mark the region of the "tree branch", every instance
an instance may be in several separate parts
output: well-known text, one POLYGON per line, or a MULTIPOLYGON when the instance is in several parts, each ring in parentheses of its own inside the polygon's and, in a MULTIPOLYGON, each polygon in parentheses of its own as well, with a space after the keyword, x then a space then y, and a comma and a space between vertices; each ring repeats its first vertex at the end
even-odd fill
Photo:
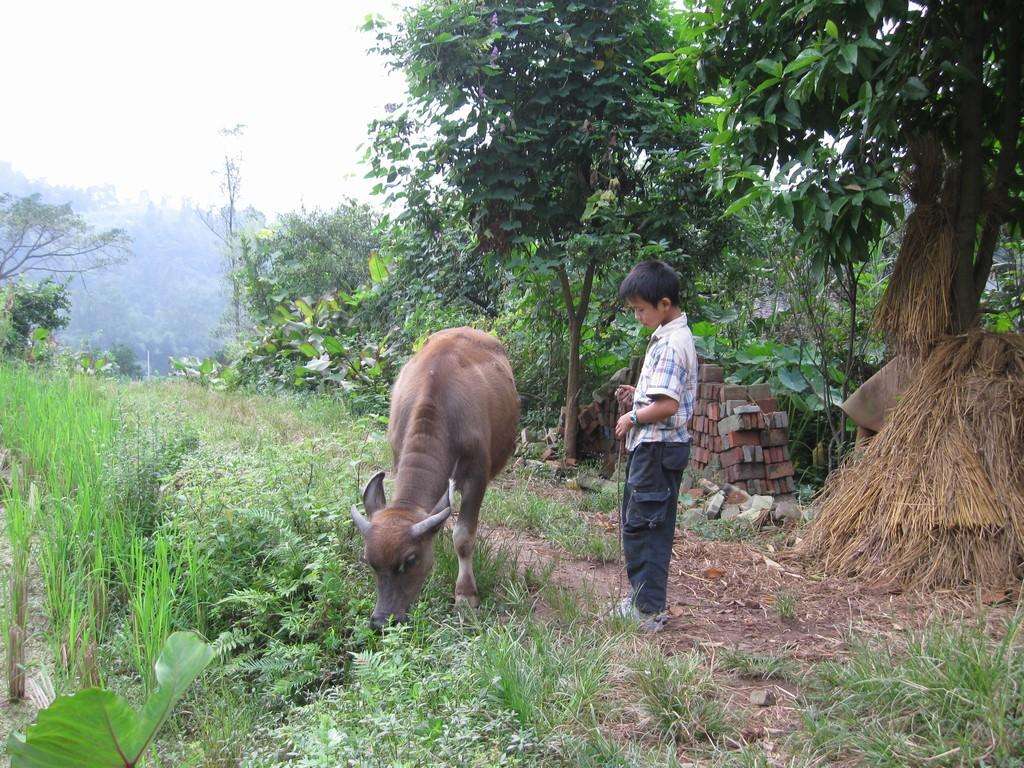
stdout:
POLYGON ((1009 199, 1009 187, 1018 159, 1021 110, 1022 48, 1021 42, 1023 6, 1017 4, 1006 24, 1006 39, 1008 47, 1004 59, 1004 69, 1006 85, 997 135, 1000 147, 992 189, 992 203, 986 215, 973 273, 975 293, 980 300, 991 270, 993 257, 1002 223, 1005 221, 1009 199))

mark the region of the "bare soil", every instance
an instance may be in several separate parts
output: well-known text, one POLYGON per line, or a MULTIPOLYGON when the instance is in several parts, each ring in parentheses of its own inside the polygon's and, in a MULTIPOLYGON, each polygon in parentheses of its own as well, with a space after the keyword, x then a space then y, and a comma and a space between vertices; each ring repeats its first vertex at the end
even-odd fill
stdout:
MULTIPOLYGON (((750 543, 706 540, 690 530, 677 530, 670 569, 668 621, 664 629, 649 637, 669 653, 698 649, 713 657, 725 650, 789 659, 801 673, 783 681, 751 680, 716 667, 716 681, 724 692, 729 710, 742 715, 744 740, 760 742, 768 755, 775 751, 777 738, 799 729, 801 709, 800 694, 803 675, 819 662, 841 659, 850 652, 852 638, 884 639, 903 634, 905 630, 922 628, 932 620, 983 620, 994 627, 1013 614, 1017 596, 1009 593, 980 593, 964 591, 918 592, 821 575, 787 555, 786 548, 777 548, 778 535, 767 535, 750 543), (752 692, 768 688, 774 693, 775 704, 762 708, 750 703, 752 692)), ((489 542, 515 552, 521 568, 548 569, 550 582, 594 599, 588 602, 603 609, 629 592, 622 563, 601 563, 579 558, 535 536, 500 526, 481 527, 489 542)), ((588 515, 589 523, 617 535, 615 523, 601 514, 588 515)), ((552 492, 562 500, 569 491, 552 486, 552 492)), ((791 544, 798 534, 790 532, 791 544)))

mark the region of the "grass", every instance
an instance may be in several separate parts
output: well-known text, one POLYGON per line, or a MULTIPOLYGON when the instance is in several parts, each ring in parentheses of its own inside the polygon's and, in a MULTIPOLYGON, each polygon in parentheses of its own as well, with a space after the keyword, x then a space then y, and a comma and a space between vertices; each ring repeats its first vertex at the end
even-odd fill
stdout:
POLYGON ((720 669, 736 673, 741 677, 754 680, 767 680, 787 681, 796 680, 799 676, 799 668, 793 661, 781 655, 766 653, 753 654, 736 649, 722 651, 718 659, 718 665, 720 669))
POLYGON ((795 620, 797 611, 798 601, 797 597, 792 593, 784 591, 780 591, 774 595, 774 606, 777 614, 781 620, 787 621, 791 621, 795 620))
MULTIPOLYGON (((375 594, 371 574, 357 559, 361 542, 347 514, 369 473, 389 465, 388 447, 378 422, 351 417, 341 402, 325 397, 212 392, 176 381, 129 385, 45 376, 0 365, 0 423, 4 441, 29 468, 39 488, 40 517, 36 528, 55 658, 69 654, 68 688, 96 674, 111 688, 134 683, 160 636, 173 629, 199 627, 220 649, 222 662, 197 684, 157 747, 153 765, 332 766, 336 765, 673 766, 692 761, 717 766, 824 765, 848 758, 866 764, 949 764, 1010 765, 1020 749, 1022 666, 1015 624, 1004 644, 968 627, 889 647, 862 646, 850 660, 810 673, 807 723, 800 739, 768 755, 758 744, 742 745, 739 717, 726 710, 722 672, 766 680, 795 680, 795 664, 784 657, 725 652, 712 659, 697 652, 668 656, 616 622, 593 622, 594 598, 553 584, 551 564, 524 565, 516 554, 481 538, 473 558, 483 604, 477 611, 454 611, 452 593, 458 566, 449 534, 437 539, 435 568, 408 624, 378 636, 366 627, 375 594)), ((574 555, 615 560, 619 546, 583 514, 605 513, 618 503, 611 493, 586 493, 577 507, 545 496, 552 490, 537 485, 491 490, 483 515, 545 538, 574 555)), ((775 610, 795 615, 799 606, 778 594, 775 610)))
POLYGON ((28 592, 28 566, 31 548, 31 537, 37 509, 37 492, 34 484, 29 485, 27 496, 23 491, 24 480, 19 470, 12 468, 10 485, 4 489, 0 498, 0 505, 4 510, 6 529, 11 551, 11 561, 7 583, 6 608, 3 625, 8 657, 8 701, 19 701, 25 697, 25 645, 28 629, 27 614, 28 592))
POLYGON ((905 643, 875 644, 858 643, 851 660, 823 665, 817 673, 817 687, 805 719, 808 732, 803 746, 807 753, 824 759, 853 758, 874 766, 905 766, 964 765, 1019 766, 1024 752, 1024 648, 1021 643, 1021 614, 1004 626, 1002 639, 993 639, 979 626, 937 625, 905 637, 905 643))
POLYGON ((720 743, 735 734, 735 726, 719 698, 711 664, 698 651, 666 656, 656 650, 649 650, 639 656, 633 668, 632 680, 639 692, 639 702, 660 736, 680 745, 690 746, 702 743, 720 743))
POLYGON ((560 502, 537 494, 526 488, 517 488, 509 490, 496 489, 488 494, 486 511, 490 519, 510 527, 540 536, 574 555, 604 563, 617 561, 620 553, 620 545, 617 539, 595 529, 580 512, 560 502))

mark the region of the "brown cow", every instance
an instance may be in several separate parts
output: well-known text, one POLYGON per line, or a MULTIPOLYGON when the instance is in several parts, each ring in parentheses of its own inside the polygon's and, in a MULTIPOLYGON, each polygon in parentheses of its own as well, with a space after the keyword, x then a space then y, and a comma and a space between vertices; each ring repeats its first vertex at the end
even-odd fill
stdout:
POLYGON ((486 333, 468 327, 442 330, 430 336, 422 349, 405 364, 393 388, 389 424, 389 439, 393 452, 396 494, 389 505, 385 498, 382 471, 371 477, 362 494, 366 518, 353 505, 352 516, 365 541, 364 559, 376 572, 377 600, 370 623, 379 629, 390 620, 406 621, 408 608, 416 600, 433 565, 433 539, 451 513, 451 492, 458 488, 463 498, 453 536, 460 570, 455 589, 456 601, 478 606, 479 600, 472 565, 479 510, 489 481, 501 470, 514 450, 519 412, 519 402, 512 371, 501 342, 486 333))

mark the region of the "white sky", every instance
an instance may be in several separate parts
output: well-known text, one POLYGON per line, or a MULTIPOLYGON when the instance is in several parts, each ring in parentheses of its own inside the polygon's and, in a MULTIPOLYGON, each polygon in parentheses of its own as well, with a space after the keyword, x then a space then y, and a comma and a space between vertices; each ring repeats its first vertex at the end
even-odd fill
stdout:
POLYGON ((145 0, 0 0, 2 103, 0 107, 0 158, 31 178, 71 186, 113 185, 127 199, 146 191, 151 198, 175 203, 186 197, 206 206, 218 199, 218 183, 210 171, 220 163, 228 143, 219 130, 244 122, 242 199, 271 215, 305 205, 331 206, 347 195, 366 199, 371 185, 359 160, 369 121, 383 114, 384 104, 401 100, 405 84, 399 74, 386 72, 382 62, 367 53, 375 36, 358 30, 368 12, 397 16, 391 0, 279 0, 275 2, 227 0, 157 2, 145 0))

